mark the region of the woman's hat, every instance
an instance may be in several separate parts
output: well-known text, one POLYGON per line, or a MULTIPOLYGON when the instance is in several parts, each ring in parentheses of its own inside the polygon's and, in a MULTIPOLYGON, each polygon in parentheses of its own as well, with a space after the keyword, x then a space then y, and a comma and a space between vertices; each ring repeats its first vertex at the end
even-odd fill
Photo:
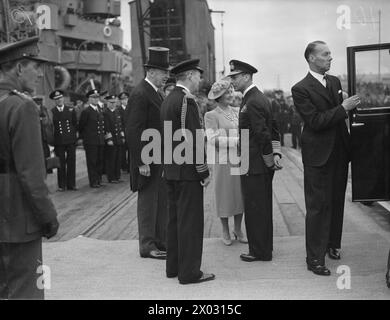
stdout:
POLYGON ((170 70, 169 61, 169 49, 164 47, 149 47, 149 59, 147 63, 143 65, 146 67, 160 69, 166 71, 170 70))
POLYGON ((229 78, 224 78, 215 82, 212 86, 208 94, 208 98, 214 100, 220 97, 230 88, 231 84, 231 82, 229 78))

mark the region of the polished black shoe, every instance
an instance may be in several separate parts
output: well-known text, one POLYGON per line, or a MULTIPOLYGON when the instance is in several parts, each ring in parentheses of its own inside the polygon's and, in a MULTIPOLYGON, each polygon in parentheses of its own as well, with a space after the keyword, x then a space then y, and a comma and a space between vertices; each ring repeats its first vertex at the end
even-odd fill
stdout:
POLYGON ((184 284, 199 283, 213 280, 215 279, 215 275, 211 273, 210 274, 204 273, 202 273, 202 275, 199 279, 192 281, 179 281, 180 284, 184 284))
POLYGON ((151 258, 155 259, 164 260, 166 259, 166 253, 165 251, 155 250, 151 250, 149 253, 141 255, 141 257, 146 258, 151 258))
POLYGON ((94 184, 89 187, 93 188, 100 188, 100 185, 96 184, 94 184))
POLYGON ((328 255, 330 259, 336 260, 340 260, 341 258, 340 254, 340 250, 335 248, 328 248, 328 255))
POLYGON ((241 260, 246 262, 263 261, 271 261, 272 259, 272 257, 256 257, 250 254, 248 254, 244 253, 240 255, 241 260))
POLYGON ((309 265, 308 263, 307 268, 308 270, 313 272, 315 274, 325 276, 330 276, 331 274, 330 270, 323 265, 309 265))
POLYGON ((79 189, 75 187, 70 187, 68 188, 67 189, 67 190, 72 191, 76 191, 79 189))
POLYGON ((66 190, 63 188, 59 188, 58 187, 57 192, 63 192, 66 190))
POLYGON ((177 273, 169 274, 168 273, 166 274, 167 278, 174 278, 178 276, 178 274, 177 273))
POLYGON ((386 283, 388 288, 390 288, 390 270, 388 270, 386 274, 386 283))

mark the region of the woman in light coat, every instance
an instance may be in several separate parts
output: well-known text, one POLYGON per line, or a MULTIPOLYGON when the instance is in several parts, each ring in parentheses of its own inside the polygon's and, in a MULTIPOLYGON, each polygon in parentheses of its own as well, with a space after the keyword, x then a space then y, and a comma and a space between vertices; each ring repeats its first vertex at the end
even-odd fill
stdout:
POLYGON ((229 79, 223 79, 214 83, 209 93, 208 98, 216 101, 217 105, 215 109, 205 114, 205 126, 208 143, 208 162, 213 163, 212 174, 214 181, 214 194, 216 214, 220 218, 222 226, 222 240, 225 245, 231 245, 232 242, 229 229, 228 218, 234 216, 234 229, 233 234, 236 239, 243 243, 248 243, 241 229, 241 224, 244 210, 241 189, 240 175, 236 172, 238 168, 237 145, 238 147, 238 111, 231 107, 234 95, 234 91, 229 79))

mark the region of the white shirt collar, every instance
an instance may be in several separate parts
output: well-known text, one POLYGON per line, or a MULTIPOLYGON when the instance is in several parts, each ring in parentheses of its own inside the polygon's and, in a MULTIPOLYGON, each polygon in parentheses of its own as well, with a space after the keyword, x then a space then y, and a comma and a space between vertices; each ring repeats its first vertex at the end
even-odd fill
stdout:
POLYGON ((146 77, 145 76, 145 81, 151 85, 153 89, 157 92, 158 90, 158 88, 146 77))
POLYGON ((256 86, 255 84, 251 84, 243 93, 243 96, 245 96, 247 92, 253 88, 253 87, 257 87, 256 86))
POLYGON ((185 86, 181 84, 176 84, 176 86, 183 88, 189 93, 191 93, 189 89, 185 86))
POLYGON ((96 106, 91 104, 90 104, 90 107, 94 109, 95 111, 99 111, 97 110, 98 108, 97 104, 96 106))
POLYGON ((326 79, 325 81, 324 76, 327 74, 320 74, 314 71, 310 70, 309 69, 310 74, 316 79, 325 87, 326 87, 326 79))
POLYGON ((127 110, 126 109, 127 106, 122 104, 121 106, 123 110, 127 110))
POLYGON ((60 112, 64 110, 64 105, 60 106, 57 106, 57 108, 60 112))

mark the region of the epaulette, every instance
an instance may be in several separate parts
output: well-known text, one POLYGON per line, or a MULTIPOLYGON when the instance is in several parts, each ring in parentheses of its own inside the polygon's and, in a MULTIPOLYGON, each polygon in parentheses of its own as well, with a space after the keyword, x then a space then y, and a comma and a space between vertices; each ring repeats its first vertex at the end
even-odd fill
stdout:
POLYGON ((15 89, 11 91, 10 94, 11 95, 15 95, 25 99, 33 101, 32 97, 29 95, 25 93, 23 93, 15 89))

